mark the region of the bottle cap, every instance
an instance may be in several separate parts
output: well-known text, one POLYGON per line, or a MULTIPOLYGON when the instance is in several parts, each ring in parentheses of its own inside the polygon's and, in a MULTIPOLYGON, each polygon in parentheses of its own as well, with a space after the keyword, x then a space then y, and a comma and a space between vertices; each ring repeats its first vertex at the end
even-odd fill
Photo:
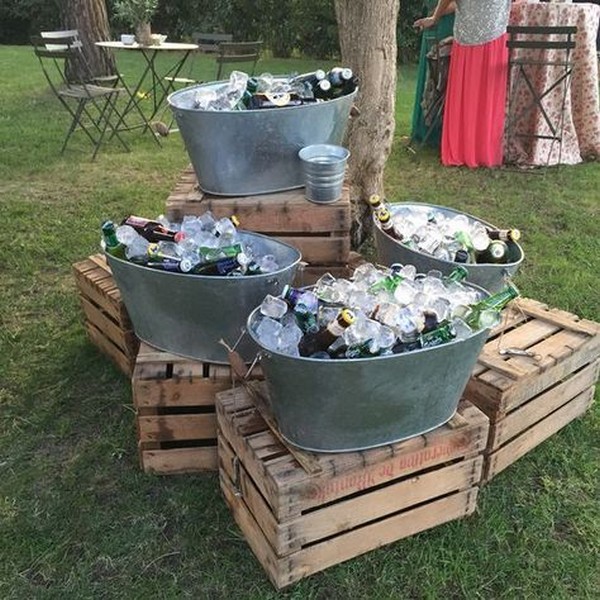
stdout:
POLYGON ((235 227, 239 227, 240 223, 240 222, 237 216, 235 215, 231 215, 230 219, 232 223, 233 223, 235 227))
POLYGON ((368 202, 371 206, 375 206, 381 203, 381 199, 379 195, 377 194, 373 194, 369 197, 368 202))
POLYGON ((174 239, 175 243, 178 243, 182 241, 186 238, 186 234, 184 232, 180 231, 174 235, 174 239))
POLYGON ((353 312, 351 310, 347 309, 342 309, 338 316, 338 320, 342 323, 347 325, 351 325, 355 320, 355 316, 353 312))
POLYGON ((389 222, 391 218, 391 214, 387 208, 383 207, 377 212, 377 217, 380 223, 385 223, 389 222))
POLYGON ((515 228, 510 230, 510 238, 513 240, 511 241, 517 242, 521 237, 521 233, 519 229, 518 229, 515 228))

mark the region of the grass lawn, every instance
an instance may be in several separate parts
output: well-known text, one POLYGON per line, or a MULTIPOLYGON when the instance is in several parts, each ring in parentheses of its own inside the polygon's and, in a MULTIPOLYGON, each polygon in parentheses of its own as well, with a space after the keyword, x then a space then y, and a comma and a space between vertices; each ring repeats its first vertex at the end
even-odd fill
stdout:
MULTIPOLYGON (((145 475, 138 468, 130 383, 86 338, 70 265, 98 250, 100 222, 107 217, 118 219, 129 214, 158 215, 188 159, 179 135, 168 136, 159 150, 149 135, 127 134, 133 151, 127 154, 115 144, 101 150, 95 163, 90 161, 91 147, 79 134, 62 157, 58 152, 69 121, 48 90, 30 48, 0 47, 0 217, 2 222, 0 308, 0 382, 0 598, 92 598, 292 598, 297 599, 428 598, 597 598, 600 582, 599 436, 600 412, 597 407, 502 473, 481 491, 478 513, 465 520, 448 524, 372 552, 304 580, 280 595, 274 591, 241 535, 220 496, 216 474, 161 477, 145 475)), ((392 200, 416 199, 460 208, 497 224, 521 228, 526 259, 516 280, 525 295, 594 320, 600 320, 599 164, 550 169, 545 174, 441 168, 434 152, 425 150, 414 156, 406 151, 414 86, 414 69, 402 68, 399 74, 396 143, 386 171, 386 194, 392 200)), ((305 71, 321 62, 263 60, 260 69, 275 72, 305 71)), ((211 80, 215 66, 208 59, 194 64, 198 78, 211 80)), ((120 68, 126 75, 141 67, 134 56, 118 56, 120 68)))

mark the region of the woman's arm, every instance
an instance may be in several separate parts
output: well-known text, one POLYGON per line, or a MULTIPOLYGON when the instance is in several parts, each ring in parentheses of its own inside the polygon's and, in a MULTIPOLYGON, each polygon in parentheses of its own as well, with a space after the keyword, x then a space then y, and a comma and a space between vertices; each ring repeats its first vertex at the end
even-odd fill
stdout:
POLYGON ((435 26, 441 17, 446 14, 453 12, 455 9, 455 0, 439 0, 437 5, 432 15, 427 17, 416 20, 413 25, 415 28, 426 29, 435 26))

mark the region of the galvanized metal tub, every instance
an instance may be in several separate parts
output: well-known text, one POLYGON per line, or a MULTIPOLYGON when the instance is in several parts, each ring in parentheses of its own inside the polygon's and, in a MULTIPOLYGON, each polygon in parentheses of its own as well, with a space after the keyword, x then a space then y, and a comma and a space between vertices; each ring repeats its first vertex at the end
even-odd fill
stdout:
POLYGON ((362 450, 396 442, 425 433, 445 423, 453 416, 488 334, 488 330, 481 330, 467 340, 455 341, 436 347, 395 355, 361 359, 325 360, 290 356, 266 349, 258 340, 255 330, 259 312, 258 307, 249 315, 247 328, 250 335, 261 349, 261 367, 268 383, 271 407, 282 435, 292 444, 306 450, 320 452, 338 452, 362 450))
MULTIPOLYGON (((389 265, 395 262, 415 265, 418 272, 427 272, 435 268, 447 276, 459 263, 439 259, 421 252, 406 247, 383 231, 374 218, 374 235, 377 252, 378 262, 385 265, 389 265)), ((510 262, 506 264, 462 264, 468 271, 468 281, 480 286, 491 293, 497 292, 504 287, 504 281, 507 276, 513 276, 519 268, 524 258, 522 247, 517 243, 508 241, 510 262)), ((446 207, 423 203, 409 202, 390 204, 392 215, 402 207, 409 206, 416 206, 434 209, 447 216, 465 215, 472 220, 478 221, 492 228, 497 227, 477 217, 446 207)))
MULTIPOLYGON (((240 236, 243 242, 251 245, 259 254, 273 254, 281 268, 275 272, 244 277, 236 277, 189 275, 158 270, 138 265, 106 254, 108 262, 132 322, 136 335, 143 341, 159 349, 201 361, 216 363, 228 363, 227 350, 219 342, 220 338, 232 345, 238 340, 245 326, 247 317, 252 309, 261 303, 266 294, 278 294, 286 284, 291 284, 301 258, 299 251, 288 244, 258 234, 241 231, 240 236)), ((237 350, 248 363, 256 356, 257 348, 247 336, 243 336, 237 350)))
POLYGON ((236 111, 207 111, 192 108, 194 97, 198 89, 223 86, 226 82, 212 82, 186 88, 173 93, 168 98, 200 185, 201 189, 211 194, 239 196, 268 193, 303 187, 303 174, 298 153, 301 148, 313 144, 324 143, 338 145, 342 142, 352 104, 357 92, 328 101, 294 107, 236 111))

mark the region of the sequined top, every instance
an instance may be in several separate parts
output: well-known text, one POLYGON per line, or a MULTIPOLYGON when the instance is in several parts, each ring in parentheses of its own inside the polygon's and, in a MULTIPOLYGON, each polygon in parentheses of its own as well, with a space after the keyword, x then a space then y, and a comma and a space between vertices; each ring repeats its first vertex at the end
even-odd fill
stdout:
POLYGON ((456 0, 456 15, 454 29, 454 36, 456 41, 464 45, 477 45, 489 42, 497 38, 506 31, 510 12, 511 0, 456 0))

